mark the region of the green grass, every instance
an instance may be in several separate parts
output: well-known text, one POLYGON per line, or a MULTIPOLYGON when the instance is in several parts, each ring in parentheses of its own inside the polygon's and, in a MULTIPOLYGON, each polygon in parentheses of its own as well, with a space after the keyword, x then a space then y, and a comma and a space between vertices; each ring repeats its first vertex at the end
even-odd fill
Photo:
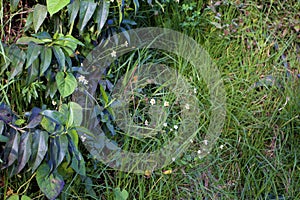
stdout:
MULTIPOLYGON (((72 199, 114 199, 114 188, 125 189, 129 194, 129 199, 151 199, 155 200, 186 199, 300 199, 300 165, 299 161, 300 153, 300 94, 300 80, 296 77, 300 70, 299 51, 297 54, 297 45, 300 46, 299 32, 294 29, 293 23, 297 23, 295 16, 299 11, 299 0, 294 7, 292 0, 283 4, 279 2, 262 4, 255 1, 247 1, 244 7, 239 7, 232 1, 215 7, 221 15, 220 20, 215 18, 216 13, 199 3, 188 13, 192 15, 193 11, 202 11, 196 18, 200 23, 195 27, 186 25, 183 28, 180 24, 187 21, 187 17, 182 10, 182 4, 191 4, 192 0, 180 2, 177 6, 176 2, 165 8, 165 12, 151 18, 157 26, 175 29, 189 35, 201 44, 210 54, 221 72, 227 94, 226 111, 226 119, 223 131, 212 152, 200 160, 197 155, 202 139, 201 135, 205 131, 206 125, 191 144, 189 149, 173 163, 162 170, 158 170, 149 175, 141 175, 114 170, 92 159, 87 159, 87 176, 93 180, 90 184, 96 193, 93 195, 84 190, 84 186, 79 177, 75 177, 67 183, 61 198, 72 199), (289 62, 290 76, 286 76, 285 62, 289 62), (271 76, 272 84, 263 84, 267 76, 271 76), (220 23, 223 28, 218 28, 210 22, 220 23), (172 169, 172 173, 166 175, 162 171, 172 169), (283 52, 286 57, 286 61, 282 59, 283 52), (238 23, 236 27, 232 22, 238 23), (277 51, 274 45, 278 45, 277 51), (288 27, 287 23, 293 24, 288 27), (254 87, 259 84, 263 86, 254 87)), ((192 82, 198 89, 197 97, 207 100, 208 96, 206 86, 198 78, 188 64, 173 55, 169 55, 162 60, 174 64, 171 59, 177 59, 178 68, 188 77, 192 77, 192 82)), ((16 191, 20 186, 14 177, 8 187, 16 191)), ((134 146, 125 145, 137 152, 141 150, 140 145, 134 146)), ((37 198, 41 193, 29 189, 37 198)), ((205 113, 205 120, 209 119, 209 113, 205 113)))

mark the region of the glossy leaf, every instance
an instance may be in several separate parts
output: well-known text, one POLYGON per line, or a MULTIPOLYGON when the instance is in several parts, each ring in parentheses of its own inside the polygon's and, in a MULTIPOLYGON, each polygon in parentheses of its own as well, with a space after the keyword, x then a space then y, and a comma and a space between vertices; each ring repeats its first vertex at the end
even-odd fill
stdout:
POLYGON ((49 67, 51 63, 52 57, 52 52, 51 48, 49 48, 45 46, 41 49, 40 60, 41 60, 40 69, 40 76, 42 76, 49 67))
POLYGON ((16 173, 18 173, 24 168, 28 161, 31 155, 31 151, 32 135, 30 132, 26 132, 22 134, 21 137, 19 145, 18 162, 17 170, 16 173))
POLYGON ((32 150, 32 158, 31 162, 32 172, 34 172, 39 166, 42 162, 47 152, 48 148, 48 141, 49 135, 48 133, 44 131, 36 130, 33 135, 32 150))
POLYGON ((38 58, 39 55, 41 50, 41 46, 37 45, 33 43, 29 43, 26 57, 26 68, 25 66, 26 70, 33 62, 34 61, 38 58))
POLYGON ((64 7, 69 4, 70 0, 48 0, 46 1, 47 5, 47 9, 51 16, 59 11, 64 7))
POLYGON ((73 74, 71 73, 58 72, 56 76, 57 87, 62 97, 64 97, 64 98, 72 94, 75 90, 77 86, 77 81, 73 74))
POLYGON ((59 46, 53 46, 53 51, 56 58, 58 62, 61 67, 65 66, 65 56, 62 50, 59 46))
POLYGON ((80 4, 79 20, 79 24, 78 24, 80 32, 82 32, 84 28, 93 15, 95 11, 97 4, 92 2, 85 1, 81 1, 80 4))
POLYGON ((58 124, 63 125, 65 124, 67 119, 66 120, 66 116, 62 113, 54 110, 45 110, 41 112, 41 115, 43 115, 47 117, 52 121, 58 124))
POLYGON ((36 178, 38 185, 41 190, 45 195, 48 199, 53 200, 60 194, 63 189, 65 183, 61 175, 56 172, 50 174, 50 169, 48 165, 46 164, 42 164, 38 169, 36 173, 36 178))
POLYGON ((41 123, 40 123, 44 130, 45 129, 47 132, 52 133, 55 131, 55 122, 47 117, 43 117, 41 123))
POLYGON ((104 0, 102 1, 100 1, 98 8, 97 6, 96 14, 96 18, 95 20, 97 24, 97 30, 100 32, 105 24, 109 13, 110 1, 104 0))
POLYGON ((69 20, 69 25, 73 22, 74 22, 76 17, 78 14, 78 13, 80 6, 80 2, 79 0, 75 0, 70 4, 68 6, 68 12, 70 17, 69 20))
POLYGON ((83 118, 82 107, 78 104, 74 102, 70 102, 69 105, 69 117, 68 122, 69 126, 73 125, 74 126, 80 126, 82 122, 83 118))
POLYGON ((47 7, 43 5, 39 4, 38 4, 34 7, 33 18, 33 24, 35 32, 37 32, 40 27, 44 21, 47 15, 47 7))

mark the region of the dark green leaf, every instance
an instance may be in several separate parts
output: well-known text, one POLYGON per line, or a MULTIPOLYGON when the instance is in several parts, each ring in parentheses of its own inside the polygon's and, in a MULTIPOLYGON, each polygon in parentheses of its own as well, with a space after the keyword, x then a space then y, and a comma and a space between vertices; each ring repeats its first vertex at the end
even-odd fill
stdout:
POLYGON ((26 70, 33 62, 33 61, 37 59, 39 55, 41 50, 41 46, 37 45, 33 43, 29 43, 26 57, 26 70))
POLYGON ((48 199, 53 200, 60 194, 65 184, 63 179, 61 175, 55 172, 51 174, 50 173, 50 169, 48 165, 46 164, 42 164, 38 169, 36 174, 36 178, 38 185, 41 190, 46 196, 48 199))
POLYGON ((116 188, 112 191, 114 191, 114 199, 117 200, 124 200, 128 199, 129 194, 128 193, 124 188, 121 192, 120 188, 116 188))
POLYGON ((33 18, 33 24, 35 31, 36 33, 40 27, 45 19, 47 15, 47 10, 46 6, 39 4, 38 4, 34 7, 33 18))
POLYGON ((40 67, 39 63, 39 59, 35 59, 37 60, 34 60, 32 64, 28 69, 27 79, 27 83, 28 85, 35 81, 37 78, 39 74, 39 67, 40 67))
POLYGON ((63 125, 65 124, 67 119, 66 120, 66 116, 62 113, 54 110, 45 110, 43 111, 39 114, 43 115, 47 117, 54 122, 58 124, 63 125))
POLYGON ((71 152, 75 155, 72 158, 72 160, 71 167, 79 174, 83 176, 87 175, 86 174, 85 162, 83 158, 81 153, 76 149, 76 151, 71 152))
POLYGON ((6 151, 4 157, 4 161, 7 161, 5 165, 5 167, 9 167, 11 165, 16 161, 18 157, 19 147, 20 136, 19 132, 16 132, 10 136, 12 137, 10 138, 8 143, 6 143, 5 150, 6 151))
POLYGON ((23 70, 23 66, 25 62, 26 56, 26 54, 21 50, 17 48, 13 48, 9 55, 10 55, 11 61, 11 73, 9 77, 9 80, 14 78, 16 76, 20 74, 23 70))
POLYGON ((19 145, 18 162, 17 170, 16 173, 18 173, 24 168, 28 161, 31 155, 31 151, 32 135, 30 132, 26 132, 22 134, 21 137, 19 145))
POLYGON ((41 59, 40 71, 40 75, 41 77, 44 73, 49 67, 51 63, 52 57, 52 53, 51 48, 49 48, 45 46, 41 49, 40 59, 41 59))
POLYGON ((3 135, 0 135, 0 142, 4 142, 5 143, 9 141, 9 138, 3 135))
POLYGON ((94 12, 96 8, 97 4, 92 2, 85 1, 81 1, 80 4, 79 22, 79 28, 80 32, 82 32, 84 28, 93 15, 94 12))
POLYGON ((104 25, 105 24, 109 13, 110 1, 104 0, 102 1, 100 1, 98 8, 97 6, 96 14, 96 18, 95 20, 97 24, 97 30, 100 32, 102 29, 104 25))
POLYGON ((56 146, 55 150, 58 150, 54 153, 58 154, 56 156, 57 159, 56 160, 56 166, 59 166, 62 162, 65 156, 68 149, 68 140, 66 134, 63 134, 57 137, 55 137, 55 141, 54 146, 56 146))
POLYGON ((71 73, 58 72, 56 76, 57 87, 60 93, 64 98, 72 94, 75 90, 77 86, 77 81, 73 74, 71 73))
POLYGON ((65 56, 62 50, 59 46, 53 46, 53 51, 56 58, 58 62, 61 67, 65 66, 65 56))
POLYGON ((80 1, 78 0, 74 0, 73 3, 69 4, 68 7, 68 12, 70 17, 69 20, 69 24, 70 26, 72 22, 74 22, 79 10, 80 5, 80 1))
POLYGON ((44 131, 36 130, 33 135, 32 150, 32 159, 31 163, 32 171, 33 172, 36 170, 43 160, 47 152, 48 148, 48 141, 49 135, 48 133, 44 131))
POLYGON ((34 13, 30 12, 27 17, 26 19, 26 23, 24 27, 24 32, 26 32, 31 26, 33 22, 33 14, 34 13))
POLYGON ((47 39, 52 40, 51 35, 47 32, 44 31, 36 34, 30 34, 33 36, 39 39, 44 40, 42 39, 47 39))
POLYGON ((49 0, 45 1, 47 2, 47 9, 51 16, 59 11, 64 7, 69 4, 70 0, 49 0))
POLYGON ((52 122, 54 121, 46 117, 43 117, 41 123, 41 125, 47 132, 52 133, 55 131, 55 122, 52 122))

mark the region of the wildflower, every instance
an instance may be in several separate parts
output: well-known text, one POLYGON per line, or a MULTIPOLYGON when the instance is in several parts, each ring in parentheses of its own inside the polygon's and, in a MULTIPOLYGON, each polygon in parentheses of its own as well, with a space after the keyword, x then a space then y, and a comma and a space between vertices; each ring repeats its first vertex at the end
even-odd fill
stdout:
POLYGON ((208 145, 208 140, 205 140, 203 141, 205 145, 208 145))
POLYGON ((200 154, 202 153, 201 150, 198 150, 197 153, 200 154))
POLYGON ((194 142, 191 138, 190 141, 192 144, 194 142))
POLYGON ((152 98, 150 101, 150 104, 153 105, 154 105, 156 101, 154 101, 156 100, 152 98))
POLYGON ((220 147, 221 151, 224 147, 224 145, 220 145, 219 149, 220 147))
POLYGON ((128 42, 126 40, 123 45, 124 47, 128 47, 128 42))
POLYGON ((116 51, 113 50, 111 53, 111 57, 116 57, 116 51))
POLYGON ((198 93, 197 92, 197 89, 195 87, 194 89, 194 94, 198 93))
POLYGON ((178 129, 178 125, 174 125, 174 129, 177 130, 178 129))
POLYGON ((109 0, 113 3, 115 1, 113 0, 109 0))
POLYGON ((85 85, 89 84, 88 83, 88 82, 83 75, 81 75, 77 78, 79 79, 77 80, 85 85))
POLYGON ((175 0, 175 2, 179 3, 179 0, 175 0))
POLYGON ((145 120, 145 125, 148 126, 149 124, 148 120, 145 120))
POLYGON ((174 156, 172 159, 173 163, 175 160, 174 156))
POLYGON ((185 107, 188 111, 190 109, 190 105, 188 104, 186 104, 185 107))
POLYGON ((58 103, 56 101, 52 100, 52 105, 56 106, 55 105, 58 103))
POLYGON ((167 123, 164 123, 163 126, 166 127, 167 127, 167 123))
POLYGON ((83 143, 84 141, 85 143, 86 137, 85 135, 81 135, 80 137, 83 143))
POLYGON ((167 101, 165 101, 164 104, 165 107, 169 107, 169 102, 167 101))

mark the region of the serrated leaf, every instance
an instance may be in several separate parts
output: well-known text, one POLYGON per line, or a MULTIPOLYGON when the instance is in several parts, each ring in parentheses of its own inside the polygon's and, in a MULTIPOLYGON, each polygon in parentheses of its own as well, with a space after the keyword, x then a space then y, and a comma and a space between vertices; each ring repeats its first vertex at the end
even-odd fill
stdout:
POLYGON ((26 57, 26 68, 25 66, 26 70, 33 62, 34 61, 38 58, 39 55, 41 50, 41 46, 37 45, 33 43, 29 43, 27 52, 26 57))
POLYGON ((95 11, 97 4, 92 2, 85 1, 81 1, 80 4, 79 20, 79 24, 78 24, 80 32, 82 32, 86 25, 93 15, 95 11))
POLYGON ((35 31, 36 33, 44 21, 47 15, 47 7, 43 5, 39 4, 38 4, 34 7, 33 18, 33 24, 35 31))
POLYGON ((79 10, 80 6, 80 2, 79 0, 75 0, 70 4, 68 6, 68 12, 70 17, 69 20, 69 24, 70 26, 72 22, 74 22, 79 10))
POLYGON ((109 13, 110 1, 104 0, 102 1, 100 1, 98 8, 97 6, 96 14, 96 18, 95 20, 97 24, 97 30, 100 32, 105 24, 107 20, 108 15, 109 13))
POLYGON ((62 50, 59 46, 53 46, 53 51, 56 58, 58 62, 61 67, 65 66, 65 56, 62 50))
POLYGON ((28 161, 31 155, 31 150, 32 136, 30 132, 26 132, 22 134, 21 137, 19 145, 18 162, 17 170, 16 173, 18 173, 24 168, 28 161))
POLYGON ((52 52, 51 48, 46 47, 45 45, 41 50, 40 59, 41 59, 40 72, 40 76, 42 76, 49 67, 51 63, 52 57, 52 52))
POLYGON ((77 81, 73 74, 71 73, 58 72, 56 76, 57 87, 60 93, 64 98, 72 94, 75 90, 77 86, 77 81))
POLYGON ((63 189, 64 185, 65 184, 62 176, 56 172, 50 174, 50 169, 48 165, 46 164, 42 164, 38 169, 36 174, 36 178, 38 185, 41 190, 46 196, 48 199, 53 200, 60 194, 63 189))
POLYGON ((70 0, 49 0, 45 1, 47 2, 47 9, 51 16, 59 11, 64 7, 69 4, 70 0))
POLYGON ((24 36, 26 37, 22 37, 17 40, 16 44, 28 45, 30 43, 40 44, 44 44, 45 42, 43 40, 32 37, 28 37, 24 36))
POLYGON ((47 152, 48 148, 48 141, 49 135, 48 133, 44 131, 36 130, 33 135, 32 150, 32 159, 31 164, 32 162, 31 168, 32 166, 32 172, 34 172, 39 166, 42 162, 47 152))

